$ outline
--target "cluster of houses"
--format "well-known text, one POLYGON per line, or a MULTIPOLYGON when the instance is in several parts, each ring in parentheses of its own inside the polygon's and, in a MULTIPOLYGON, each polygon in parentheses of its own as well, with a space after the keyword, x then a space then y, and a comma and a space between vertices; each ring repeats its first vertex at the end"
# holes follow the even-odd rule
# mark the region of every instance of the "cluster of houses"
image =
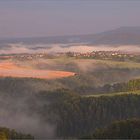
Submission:
POLYGON ((92 52, 87 52, 83 53, 77 52, 60 52, 51 54, 49 53, 44 53, 28 54, 16 54, 6 55, 2 55, 1 54, 0 59, 8 59, 13 58, 21 60, 30 60, 42 58, 46 59, 49 58, 59 57, 64 56, 70 57, 83 58, 81 57, 86 58, 103 58, 116 57, 120 58, 131 57, 131 58, 135 56, 136 55, 124 53, 119 51, 94 51, 92 52))
MULTIPOLYGON (((127 56, 132 57, 133 57, 135 56, 131 54, 131 55, 127 53, 125 53, 118 51, 95 51, 91 52, 82 53, 78 52, 69 52, 65 53, 65 55, 72 57, 85 57, 89 58, 92 57, 92 58, 97 57, 129 57, 127 56)), ((64 53, 62 54, 64 55, 64 53)))

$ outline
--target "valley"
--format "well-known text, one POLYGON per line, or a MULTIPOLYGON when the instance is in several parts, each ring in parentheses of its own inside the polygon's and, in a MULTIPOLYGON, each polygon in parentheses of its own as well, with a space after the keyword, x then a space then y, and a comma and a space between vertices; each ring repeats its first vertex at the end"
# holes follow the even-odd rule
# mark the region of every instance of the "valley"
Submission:
POLYGON ((131 140, 136 139, 140 139, 140 20, 139 16, 140 10, 140 1, 136 0, 83 0, 0 0, 0 140, 61 140, 100 139, 107 140, 114 139, 119 140, 126 139, 131 140))
MULTIPOLYGON (((7 128, 14 129, 18 132, 22 132, 24 134, 30 134, 36 138, 76 138, 90 136, 98 128, 104 127, 116 120, 127 119, 140 116, 139 106, 140 90, 140 62, 135 60, 135 54, 133 59, 128 59, 133 54, 127 54, 127 59, 117 59, 113 57, 111 57, 109 52, 103 52, 108 55, 103 55, 103 53, 97 52, 98 58, 88 57, 90 58, 83 57, 71 56, 70 53, 66 54, 62 53, 58 55, 51 55, 45 54, 45 57, 41 57, 36 54, 27 54, 29 55, 21 54, 8 55, 0 58, 0 104, 3 106, 0 109, 0 124, 7 128), (8 116, 14 116, 11 118, 8 116), (6 118, 9 121, 5 121, 6 118)), ((138 57, 137 53, 136 57, 138 57)))

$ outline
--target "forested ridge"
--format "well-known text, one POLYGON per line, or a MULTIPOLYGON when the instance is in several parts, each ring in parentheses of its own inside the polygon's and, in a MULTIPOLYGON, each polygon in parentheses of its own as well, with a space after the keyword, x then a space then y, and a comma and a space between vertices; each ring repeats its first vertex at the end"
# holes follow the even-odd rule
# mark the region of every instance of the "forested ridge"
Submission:
MULTIPOLYGON (((27 84, 24 80, 9 78, 5 79, 1 79, 0 86, 1 91, 0 92, 0 104, 2 107, 0 110, 0 115, 3 126, 13 128, 17 128, 21 132, 27 132, 37 138, 77 138, 87 136, 91 136, 97 128, 101 128, 106 126, 112 122, 118 120, 136 118, 140 118, 140 94, 139 90, 135 95, 132 91, 139 89, 140 80, 138 79, 132 80, 125 83, 117 83, 125 89, 124 91, 128 91, 129 94, 115 95, 114 93, 110 93, 115 96, 108 96, 105 93, 104 96, 95 97, 93 96, 82 96, 70 90, 65 88, 57 89, 50 91, 43 90, 43 91, 34 92, 31 87, 26 85, 27 84), (5 122, 5 118, 9 120, 8 122, 5 122), (7 87, 9 85, 7 89, 5 83, 7 83, 7 87), (9 116, 14 116, 10 119, 9 116), (2 86, 5 85, 5 87, 2 86)), ((33 81, 34 83, 34 78, 29 82, 33 81)), ((112 84, 108 86, 112 87, 112 84)), ((114 88, 116 93, 116 89, 114 88)))
POLYGON ((140 103, 140 96, 138 95, 133 95, 129 94, 131 95, 125 95, 110 97, 103 97, 95 98, 91 97, 87 98, 75 98, 71 97, 71 98, 61 101, 63 103, 58 103, 54 104, 53 109, 58 113, 60 118, 58 119, 57 130, 57 135, 61 137, 78 137, 93 133, 93 131, 97 128, 103 127, 104 126, 110 123, 115 120, 128 119, 126 118, 140 117, 140 107, 139 109, 140 103))
POLYGON ((135 80, 130 80, 127 82, 118 83, 110 84, 106 84, 103 86, 99 86, 92 89, 93 93, 92 91, 92 94, 97 94, 108 93, 112 93, 112 94, 116 92, 128 92, 140 90, 140 79, 133 79, 135 80))

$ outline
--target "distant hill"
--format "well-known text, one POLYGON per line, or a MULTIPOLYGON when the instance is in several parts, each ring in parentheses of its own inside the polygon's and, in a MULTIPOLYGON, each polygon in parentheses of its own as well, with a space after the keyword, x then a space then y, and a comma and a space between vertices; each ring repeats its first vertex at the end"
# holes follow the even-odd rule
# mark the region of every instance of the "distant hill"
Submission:
POLYGON ((6 39, 0 39, 0 44, 15 43, 22 43, 20 42, 27 44, 40 44, 38 43, 45 44, 64 44, 75 43, 80 44, 97 45, 133 45, 140 45, 140 27, 121 27, 116 29, 104 32, 98 33, 98 34, 80 35, 63 36, 47 37, 42 37, 24 38, 6 39))
POLYGON ((115 45, 140 45, 140 27, 120 27, 120 28, 113 30, 108 31, 101 33, 100 33, 96 35, 95 35, 94 39, 96 39, 91 42, 94 44, 100 44, 115 45))

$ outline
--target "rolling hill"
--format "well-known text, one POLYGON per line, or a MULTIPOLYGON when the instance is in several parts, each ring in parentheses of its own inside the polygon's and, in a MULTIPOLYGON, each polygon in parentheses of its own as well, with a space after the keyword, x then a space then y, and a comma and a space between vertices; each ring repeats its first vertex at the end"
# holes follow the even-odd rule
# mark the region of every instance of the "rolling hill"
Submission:
POLYGON ((61 44, 69 44, 74 43, 81 44, 98 45, 103 45, 101 44, 110 45, 139 45, 140 43, 140 27, 122 27, 115 29, 99 33, 95 34, 83 35, 77 35, 63 36, 45 37, 40 37, 24 38, 4 39, 0 39, 0 44, 15 43, 21 43, 21 42, 25 44, 61 44))

